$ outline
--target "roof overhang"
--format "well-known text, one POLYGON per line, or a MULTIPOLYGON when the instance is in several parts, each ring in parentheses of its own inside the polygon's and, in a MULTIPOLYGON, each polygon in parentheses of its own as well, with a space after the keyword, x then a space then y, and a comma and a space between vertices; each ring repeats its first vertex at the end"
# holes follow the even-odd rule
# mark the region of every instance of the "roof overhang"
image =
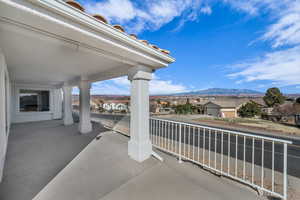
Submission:
POLYGON ((105 23, 101 23, 91 16, 74 8, 59 0, 25 0, 21 1, 17 0, 0 0, 0 45, 6 57, 8 67, 13 80, 23 82, 30 81, 30 74, 35 77, 37 82, 45 81, 49 83, 52 79, 54 84, 58 84, 66 80, 75 85, 80 76, 85 75, 90 81, 96 81, 109 79, 127 74, 129 68, 134 66, 141 65, 148 67, 154 70, 165 67, 169 64, 175 61, 172 57, 150 47, 105 23), (49 80, 41 74, 45 72, 49 75, 49 80))

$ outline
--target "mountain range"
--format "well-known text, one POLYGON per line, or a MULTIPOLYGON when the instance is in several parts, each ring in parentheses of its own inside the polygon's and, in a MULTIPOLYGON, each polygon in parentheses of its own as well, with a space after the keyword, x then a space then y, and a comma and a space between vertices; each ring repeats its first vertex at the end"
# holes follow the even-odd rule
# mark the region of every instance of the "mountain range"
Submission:
POLYGON ((217 88, 209 88, 211 89, 200 90, 187 92, 176 94, 177 95, 227 95, 242 96, 249 95, 260 96, 264 95, 264 93, 259 91, 248 89, 235 89, 217 88))

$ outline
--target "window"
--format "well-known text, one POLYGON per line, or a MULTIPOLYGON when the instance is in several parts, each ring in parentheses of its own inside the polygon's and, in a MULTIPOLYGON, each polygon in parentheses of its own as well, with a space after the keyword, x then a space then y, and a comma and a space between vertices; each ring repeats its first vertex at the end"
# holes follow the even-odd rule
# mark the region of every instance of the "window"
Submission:
POLYGON ((19 107, 20 112, 39 112, 48 111, 50 110, 49 103, 49 97, 50 92, 46 90, 45 91, 39 90, 33 90, 25 89, 21 89, 20 92, 19 96, 20 100, 20 109, 19 107))

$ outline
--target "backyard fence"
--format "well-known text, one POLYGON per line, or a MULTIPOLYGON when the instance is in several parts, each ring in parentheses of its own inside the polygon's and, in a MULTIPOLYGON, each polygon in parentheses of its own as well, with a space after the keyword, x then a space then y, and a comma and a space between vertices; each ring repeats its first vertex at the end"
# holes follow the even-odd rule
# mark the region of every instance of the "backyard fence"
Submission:
POLYGON ((226 130, 193 124, 155 118, 150 118, 150 136, 153 146, 163 151, 173 154, 178 157, 179 161, 186 160, 190 161, 215 172, 222 176, 228 177, 285 200, 287 199, 287 148, 290 141, 233 131, 226 130))

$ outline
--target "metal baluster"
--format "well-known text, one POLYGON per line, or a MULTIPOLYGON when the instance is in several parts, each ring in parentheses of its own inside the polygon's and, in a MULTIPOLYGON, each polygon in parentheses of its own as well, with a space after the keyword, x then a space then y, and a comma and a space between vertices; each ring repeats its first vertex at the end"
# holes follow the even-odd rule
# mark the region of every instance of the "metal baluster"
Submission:
POLYGON ((178 124, 174 124, 175 134, 174 132, 175 136, 174 147, 175 153, 177 153, 177 149, 179 149, 175 147, 177 146, 176 143, 178 143, 179 139, 177 135, 178 131, 178 124))
POLYGON ((284 181, 283 179, 283 192, 284 200, 287 200, 287 143, 284 143, 284 156, 283 163, 284 161, 283 165, 284 163, 283 172, 284 176, 283 177, 284 181))
POLYGON ((245 179, 246 170, 245 172, 246 169, 246 136, 244 136, 244 142, 243 157, 243 177, 244 181, 245 179))
POLYGON ((167 126, 168 122, 165 122, 165 126, 163 127, 165 127, 164 132, 164 148, 167 149, 167 126))
POLYGON ((163 149, 164 145, 164 136, 163 138, 164 132, 164 121, 162 121, 161 126, 161 146, 163 149))
POLYGON ((170 151, 171 151, 171 147, 172 137, 172 124, 170 121, 169 126, 169 132, 168 145, 170 151))
POLYGON ((159 145, 159 122, 160 124, 159 120, 156 120, 156 131, 157 129, 156 134, 156 143, 158 147, 159 145))
POLYGON ((230 133, 228 133, 228 164, 227 162, 228 166, 228 170, 227 168, 228 174, 230 174, 230 133))
POLYGON ((252 141, 252 185, 254 182, 254 157, 255 159, 254 155, 255 151, 254 152, 255 144, 255 139, 253 136, 252 141))
POLYGON ((181 124, 179 124, 179 163, 182 163, 181 154, 181 124))
POLYGON ((198 126, 197 131, 198 129, 197 134, 198 132, 197 136, 198 134, 198 162, 200 162, 200 129, 198 126))
POLYGON ((205 128, 203 128, 203 164, 205 164, 205 137, 206 133, 205 132, 205 128))
POLYGON ((191 138, 191 133, 190 132, 191 128, 189 125, 188 136, 188 141, 187 146, 188 144, 188 158, 190 158, 190 152, 191 140, 190 142, 191 138))
POLYGON ((170 150, 170 121, 168 124, 167 134, 168 132, 167 136, 168 134, 167 141, 168 150, 170 150))
POLYGON ((195 160, 194 156, 195 152, 194 154, 195 148, 195 127, 193 127, 193 160, 195 160))
POLYGON ((209 161, 208 165, 210 168, 211 156, 210 158, 211 152, 211 129, 209 129, 209 149, 208 150, 209 154, 208 163, 209 161))
POLYGON ((153 145, 154 143, 154 132, 155 134, 154 125, 154 121, 155 120, 151 119, 151 123, 152 121, 151 126, 151 134, 152 138, 151 141, 153 145))
POLYGON ((154 121, 155 120, 151 119, 151 141, 153 145, 154 143, 154 121))
POLYGON ((215 155, 214 162, 215 160, 214 166, 215 164, 215 170, 217 168, 216 163, 217 165, 217 131, 215 131, 215 155))
POLYGON ((159 133, 160 131, 159 136, 159 145, 162 149, 162 121, 160 121, 159 126, 159 133))
POLYGON ((274 156, 275 148, 274 141, 272 141, 272 192, 274 192, 274 156))
POLYGON ((238 135, 236 135, 236 145, 235 154, 236 152, 235 159, 235 175, 237 178, 237 167, 238 153, 238 135))
POLYGON ((221 135, 221 175, 223 172, 223 140, 224 134, 222 130, 221 135))
POLYGON ((173 147, 174 141, 174 130, 173 126, 174 128, 174 123, 171 123, 171 149, 174 153, 174 145, 173 147))
POLYGON ((151 143, 153 143, 152 140, 152 121, 153 120, 149 119, 149 127, 150 125, 149 130, 149 136, 151 143))
POLYGON ((158 147, 158 132, 159 128, 158 127, 158 122, 160 121, 156 120, 155 119, 156 123, 155 122, 156 126, 156 144, 158 147))
POLYGON ((184 129, 183 137, 184 135, 183 140, 184 138, 184 149, 183 147, 184 150, 183 155, 186 156, 186 143, 185 145, 186 141, 186 131, 185 133, 186 129, 186 125, 185 124, 183 129, 184 129))
POLYGON ((264 139, 262 139, 262 159, 261 163, 262 161, 261 174, 261 186, 263 189, 264 185, 264 139))

